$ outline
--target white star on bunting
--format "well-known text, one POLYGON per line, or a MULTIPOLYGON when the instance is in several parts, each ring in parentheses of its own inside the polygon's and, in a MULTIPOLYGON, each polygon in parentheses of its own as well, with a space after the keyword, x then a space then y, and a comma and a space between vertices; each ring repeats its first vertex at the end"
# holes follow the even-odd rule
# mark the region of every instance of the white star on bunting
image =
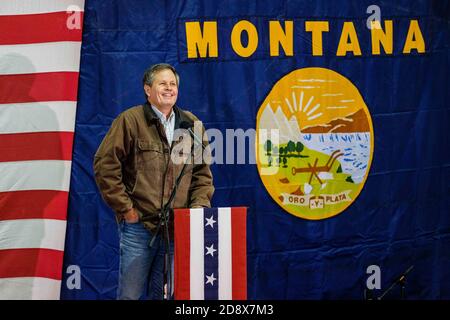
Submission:
POLYGON ((218 250, 214 249, 214 245, 213 243, 210 247, 206 246, 207 253, 204 255, 206 255, 210 254, 213 258, 214 256, 214 252, 218 250))
POLYGON ((214 228, 214 223, 216 223, 216 222, 213 218, 213 214, 210 218, 206 218, 207 222, 205 226, 205 227, 209 225, 213 228, 214 228))
POLYGON ((206 283, 206 284, 210 283, 213 287, 214 283, 214 281, 217 280, 214 276, 214 273, 212 273, 211 276, 206 275, 207 280, 206 283))

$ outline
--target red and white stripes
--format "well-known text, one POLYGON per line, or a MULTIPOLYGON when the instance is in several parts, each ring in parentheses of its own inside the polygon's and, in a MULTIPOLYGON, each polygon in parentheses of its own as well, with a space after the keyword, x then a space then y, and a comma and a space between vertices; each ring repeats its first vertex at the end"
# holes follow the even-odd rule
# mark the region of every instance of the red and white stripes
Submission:
POLYGON ((176 209, 175 214, 175 300, 202 300, 207 299, 230 300, 245 300, 247 296, 246 231, 246 208, 242 207, 235 208, 189 209, 176 209))
POLYGON ((0 90, 0 299, 59 299, 60 294, 72 152, 78 84, 84 0, 10 0, 0 2, 0 90))

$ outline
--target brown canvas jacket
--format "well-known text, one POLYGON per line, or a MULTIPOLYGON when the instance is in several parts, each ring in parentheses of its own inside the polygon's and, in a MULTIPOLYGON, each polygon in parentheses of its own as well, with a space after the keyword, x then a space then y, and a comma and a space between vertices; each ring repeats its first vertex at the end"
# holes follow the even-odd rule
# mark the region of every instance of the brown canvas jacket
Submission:
MULTIPOLYGON (((170 157, 171 153, 182 139, 175 141, 169 146, 163 127, 148 103, 133 107, 120 114, 114 121, 99 147, 94 158, 94 165, 95 179, 104 200, 115 212, 119 222, 123 214, 134 206, 146 228, 154 233, 159 220, 159 214, 164 204, 168 201, 178 175, 182 171, 183 163, 175 164, 170 157)), ((214 190, 212 176, 208 163, 195 164, 191 156, 191 161, 186 168, 177 190, 173 203, 172 208, 210 207, 210 203, 214 190)), ((176 130, 183 121, 193 122, 199 120, 191 113, 174 106, 176 130)), ((180 152, 180 156, 188 157, 189 153, 180 152)), ((206 139, 203 144, 208 144, 206 139)))

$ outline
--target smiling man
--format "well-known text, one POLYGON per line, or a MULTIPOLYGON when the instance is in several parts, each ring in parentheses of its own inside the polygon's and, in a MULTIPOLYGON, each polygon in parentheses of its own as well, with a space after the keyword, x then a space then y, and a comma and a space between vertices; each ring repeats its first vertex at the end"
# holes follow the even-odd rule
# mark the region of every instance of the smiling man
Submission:
MULTIPOLYGON (((148 286, 149 299, 163 299, 165 253, 167 249, 164 228, 160 228, 162 207, 168 202, 178 176, 182 170, 183 164, 173 160, 171 153, 182 140, 174 140, 175 129, 192 125, 195 121, 199 121, 192 113, 182 110, 175 105, 178 96, 179 76, 174 68, 168 64, 155 64, 144 73, 143 82, 144 90, 147 100, 145 104, 133 107, 120 114, 115 120, 95 154, 94 165, 95 179, 104 200, 114 211, 119 224, 120 242, 120 263, 118 293, 117 299, 140 299, 148 286)), ((170 208, 210 207, 210 201, 214 190, 211 172, 208 163, 191 161, 187 166, 178 186, 176 195, 170 208)), ((169 221, 170 257, 173 257, 173 215, 169 221)))

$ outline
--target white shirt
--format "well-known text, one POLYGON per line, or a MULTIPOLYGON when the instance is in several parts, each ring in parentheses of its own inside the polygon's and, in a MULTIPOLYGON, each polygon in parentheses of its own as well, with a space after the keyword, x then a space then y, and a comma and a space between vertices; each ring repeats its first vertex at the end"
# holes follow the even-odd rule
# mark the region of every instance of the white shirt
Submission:
POLYGON ((175 114, 172 108, 171 112, 167 118, 164 114, 151 104, 151 106, 154 112, 155 112, 164 128, 167 139, 169 143, 170 146, 172 144, 175 126, 175 114))

